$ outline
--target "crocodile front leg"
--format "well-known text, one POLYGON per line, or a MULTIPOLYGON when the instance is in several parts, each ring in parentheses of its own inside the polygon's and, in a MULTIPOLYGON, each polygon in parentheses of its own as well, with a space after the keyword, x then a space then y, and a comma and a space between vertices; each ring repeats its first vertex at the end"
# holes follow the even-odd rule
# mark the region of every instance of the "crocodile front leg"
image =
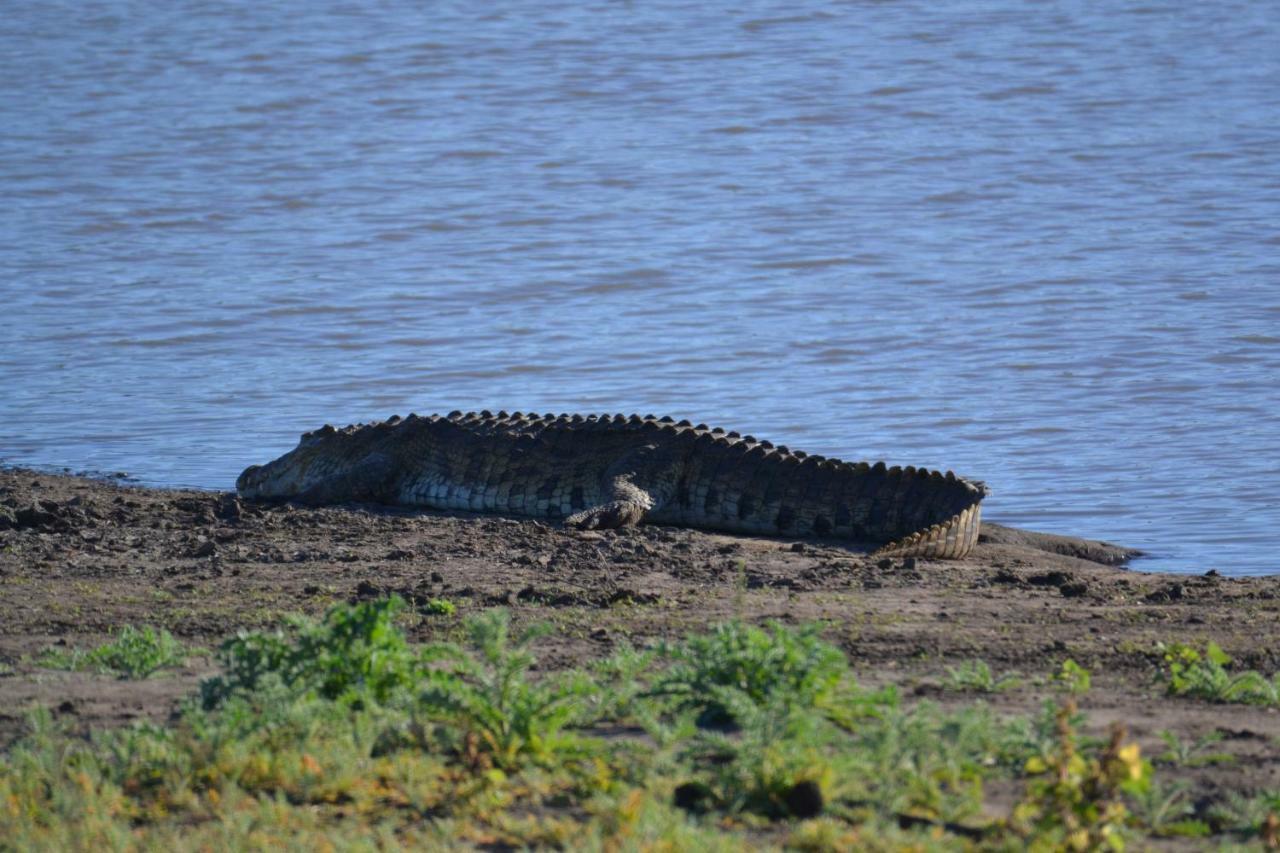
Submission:
POLYGON ((577 512, 565 519, 565 525, 587 530, 594 529, 614 529, 639 524, 647 512, 654 508, 655 502, 650 493, 633 484, 629 479, 630 475, 615 476, 610 486, 610 495, 612 499, 606 503, 577 512))
POLYGON ((674 492, 683 462, 683 452, 651 444, 627 454, 604 472, 602 492, 610 498, 605 503, 574 513, 565 519, 565 525, 584 529, 614 529, 639 524, 649 512, 662 507, 674 492))

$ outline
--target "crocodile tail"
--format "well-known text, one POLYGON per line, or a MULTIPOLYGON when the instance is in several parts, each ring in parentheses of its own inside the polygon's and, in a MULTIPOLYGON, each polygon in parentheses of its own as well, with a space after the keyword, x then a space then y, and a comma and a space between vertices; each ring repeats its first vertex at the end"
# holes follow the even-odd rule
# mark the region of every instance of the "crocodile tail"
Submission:
POLYGON ((978 498, 969 506, 944 521, 890 542, 873 552, 872 557, 912 557, 942 559, 957 559, 966 556, 977 543, 979 534, 981 510, 980 492, 978 498))

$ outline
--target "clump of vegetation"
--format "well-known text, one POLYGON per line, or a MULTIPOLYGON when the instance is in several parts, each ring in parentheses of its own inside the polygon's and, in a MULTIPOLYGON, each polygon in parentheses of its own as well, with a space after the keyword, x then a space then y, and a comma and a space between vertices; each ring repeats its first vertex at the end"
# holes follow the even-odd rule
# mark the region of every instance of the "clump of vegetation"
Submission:
POLYGON ((1248 837, 1257 837, 1269 849, 1280 849, 1280 788, 1261 792, 1251 797, 1234 794, 1229 795, 1224 802, 1216 804, 1209 809, 1209 821, 1221 831, 1232 832, 1248 837))
MULTIPOLYGON (((467 618, 462 642, 413 646, 395 621, 404 604, 393 599, 334 607, 320 620, 293 619, 282 631, 241 632, 218 650, 224 673, 207 681, 170 725, 142 724, 75 738, 44 711, 31 716, 31 733, 0 762, 0 838, 16 849, 326 847, 430 848, 487 846, 610 849, 739 849, 782 839, 799 849, 1116 849, 1138 829, 1156 837, 1227 832, 1268 842, 1277 832, 1278 794, 1231 800, 1208 812, 1193 803, 1185 784, 1163 785, 1119 729, 1105 742, 1080 735, 1083 716, 1070 695, 1029 718, 1002 719, 983 704, 951 711, 923 701, 907 706, 892 687, 868 691, 853 680, 845 657, 810 628, 727 624, 647 652, 625 647, 590 672, 542 671, 534 653, 546 627, 519 627, 503 609, 467 618), (1021 791, 1008 817, 992 814, 986 793, 992 783, 1021 791)), ((1087 683, 1088 671, 1064 664, 1059 684, 1070 692, 1087 683)), ((1169 749, 1199 755, 1201 747, 1169 749)))
POLYGON ((960 692, 997 693, 1020 686, 1022 682, 1021 678, 1013 674, 1006 674, 997 678, 987 663, 979 659, 964 661, 954 667, 947 667, 944 685, 947 689, 960 692))
POLYGON ((425 665, 394 622, 394 617, 406 608, 403 599, 394 596, 389 599, 333 607, 319 623, 302 617, 292 618, 288 632, 241 632, 223 644, 217 655, 227 673, 202 684, 203 706, 211 709, 233 695, 256 691, 268 676, 300 694, 311 693, 330 700, 368 695, 383 703, 395 692, 412 686, 425 673, 425 665))
POLYGON ((550 765, 584 752, 585 740, 564 730, 569 724, 591 722, 590 700, 597 690, 588 677, 577 675, 539 682, 530 679, 530 670, 537 661, 530 648, 532 642, 550 630, 544 625, 525 629, 512 638, 508 611, 498 609, 472 617, 466 624, 470 640, 468 649, 449 644, 438 644, 427 650, 426 658, 439 665, 425 671, 424 687, 414 708, 421 716, 441 724, 439 738, 471 765, 516 770, 527 764, 550 765))
POLYGON ((708 633, 687 637, 682 643, 661 645, 659 655, 671 664, 654 685, 652 694, 673 697, 680 708, 697 708, 703 725, 724 725, 735 721, 724 690, 736 691, 752 703, 761 704, 775 699, 784 703, 812 706, 826 700, 847 674, 847 662, 842 652, 819 638, 819 626, 813 625, 794 630, 773 622, 763 629, 735 621, 714 626, 708 633))
POLYGON ((1075 695, 1083 695, 1090 690, 1092 677, 1089 670, 1077 663, 1073 659, 1067 658, 1062 664, 1059 670, 1053 677, 1053 684, 1065 692, 1075 695))
POLYGON ((1082 750, 1072 720, 1076 710, 1075 699, 1067 699, 1057 712, 1057 738, 1051 750, 1028 760, 1024 771, 1031 777, 1023 799, 1014 810, 1011 820, 1012 828, 1025 834, 1031 849, 1088 851, 1104 849, 1123 850, 1124 830, 1129 815, 1124 796, 1138 794, 1150 786, 1151 765, 1142 760, 1138 744, 1124 742, 1125 732, 1119 724, 1114 725, 1106 746, 1096 755, 1090 756, 1082 750))
POLYGON ((1215 643, 1210 641, 1203 652, 1192 646, 1180 643, 1159 644, 1158 649, 1163 659, 1163 675, 1169 695, 1186 696, 1224 703, 1239 703, 1274 706, 1280 704, 1280 671, 1269 678, 1263 674, 1253 670, 1238 672, 1229 671, 1233 660, 1215 643))
POLYGON ((1183 780, 1176 781, 1167 784, 1153 778, 1150 783, 1136 792, 1129 802, 1134 817, 1150 834, 1162 837, 1203 837, 1211 834, 1212 829, 1208 823, 1195 817, 1196 809, 1192 800, 1190 784, 1183 780))
POLYGON ((1211 732, 1191 742, 1185 741, 1172 731, 1164 730, 1158 733, 1166 745, 1166 749, 1156 758, 1157 762, 1176 767, 1185 767, 1192 768, 1218 764, 1232 763, 1236 760, 1235 756, 1229 753, 1211 751, 1211 747, 1221 741, 1224 737, 1221 732, 1211 732))
POLYGON ((50 648, 43 653, 38 661, 41 666, 57 669, 82 670, 92 669, 115 674, 124 679, 144 679, 164 669, 184 666, 192 652, 166 630, 145 626, 140 629, 128 624, 117 632, 112 641, 90 650, 50 648))
POLYGON ((451 601, 447 599, 435 598, 430 598, 421 608, 423 612, 430 615, 451 616, 455 614, 457 609, 456 605, 451 601))
POLYGON ((675 791, 675 803, 697 814, 713 810, 734 813, 750 813, 770 818, 800 817, 809 818, 821 814, 839 761, 833 762, 831 750, 838 748, 839 732, 822 716, 772 698, 761 705, 743 692, 727 688, 719 690, 719 700, 740 727, 734 734, 701 729, 683 743, 680 755, 688 777, 675 791))

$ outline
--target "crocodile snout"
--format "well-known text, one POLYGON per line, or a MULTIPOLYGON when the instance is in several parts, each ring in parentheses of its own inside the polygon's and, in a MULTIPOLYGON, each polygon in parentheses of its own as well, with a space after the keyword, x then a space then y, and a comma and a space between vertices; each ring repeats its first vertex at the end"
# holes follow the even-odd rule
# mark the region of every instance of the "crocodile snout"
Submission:
POLYGON ((261 479, 259 475, 264 466, 255 465, 251 465, 242 472, 237 479, 236 484, 237 491, 243 495, 249 497, 253 496, 252 492, 259 483, 261 479))

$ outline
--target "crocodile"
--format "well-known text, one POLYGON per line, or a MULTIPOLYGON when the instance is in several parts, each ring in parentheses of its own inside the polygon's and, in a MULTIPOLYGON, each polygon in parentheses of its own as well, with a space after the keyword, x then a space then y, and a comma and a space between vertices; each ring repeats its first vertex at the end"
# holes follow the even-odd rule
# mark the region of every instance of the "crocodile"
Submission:
POLYGON ((989 492, 983 483, 923 468, 847 462, 794 450, 733 431, 656 416, 538 414, 455 411, 447 415, 392 417, 385 421, 337 428, 331 425, 303 434, 296 448, 264 466, 249 466, 237 480, 237 491, 245 499, 291 501, 304 504, 373 503, 554 519, 580 529, 619 528, 645 522, 744 534, 840 538, 874 547, 873 555, 961 559, 978 541, 981 501, 989 492))

